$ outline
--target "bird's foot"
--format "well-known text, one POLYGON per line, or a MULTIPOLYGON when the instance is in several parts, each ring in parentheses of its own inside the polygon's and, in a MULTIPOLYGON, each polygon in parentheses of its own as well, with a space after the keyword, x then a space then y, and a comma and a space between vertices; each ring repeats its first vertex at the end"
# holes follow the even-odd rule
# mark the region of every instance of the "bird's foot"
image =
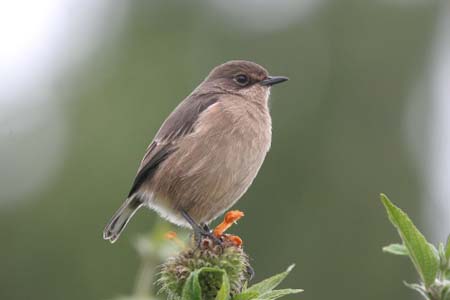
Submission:
POLYGON ((237 221, 244 216, 244 212, 237 210, 232 210, 234 211, 230 211, 225 214, 224 221, 217 226, 215 228, 213 231, 213 235, 218 238, 222 240, 226 240, 230 242, 239 247, 242 245, 242 239, 239 237, 235 235, 225 234, 225 231, 230 228, 234 223, 235 225, 237 221))
POLYGON ((191 226, 193 230, 194 240, 198 246, 199 246, 202 241, 206 238, 210 239, 217 244, 222 244, 222 240, 214 235, 214 234, 209 228, 206 224, 203 224, 199 225, 186 211, 182 210, 181 213, 184 218, 191 226))
POLYGON ((215 234, 211 231, 202 230, 201 232, 197 232, 197 234, 194 230, 194 239, 199 246, 205 239, 209 239, 213 241, 215 244, 222 245, 223 242, 221 238, 214 235, 215 234))
POLYGON ((227 230, 241 218, 244 216, 244 213, 238 210, 234 210, 226 213, 223 222, 216 226, 214 230, 211 231, 207 224, 199 224, 193 220, 191 216, 185 211, 181 211, 182 215, 185 219, 192 227, 194 236, 194 240, 198 246, 206 239, 210 240, 216 244, 221 245, 225 242, 231 243, 238 247, 242 246, 242 239, 235 235, 225 234, 226 229, 227 230))

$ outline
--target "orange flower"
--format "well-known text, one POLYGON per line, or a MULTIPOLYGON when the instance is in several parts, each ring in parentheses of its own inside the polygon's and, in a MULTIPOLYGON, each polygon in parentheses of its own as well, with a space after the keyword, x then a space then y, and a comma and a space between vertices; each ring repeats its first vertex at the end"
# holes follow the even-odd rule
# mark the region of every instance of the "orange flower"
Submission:
POLYGON ((184 249, 186 246, 184 242, 177 237, 177 233, 173 231, 170 231, 165 234, 165 238, 174 242, 179 248, 184 249))
POLYGON ((170 231, 165 234, 165 238, 171 240, 175 239, 177 236, 176 232, 172 231, 170 231))
POLYGON ((224 237, 225 238, 227 239, 236 246, 239 247, 241 247, 243 242, 241 238, 239 236, 235 235, 233 235, 225 234, 224 237))
POLYGON ((224 217, 224 221, 217 226, 214 230, 213 232, 216 237, 220 238, 222 237, 227 239, 237 246, 241 246, 242 244, 242 240, 240 237, 233 235, 224 234, 227 229, 228 229, 241 218, 245 215, 244 214, 243 212, 238 210, 234 210, 226 213, 224 217))

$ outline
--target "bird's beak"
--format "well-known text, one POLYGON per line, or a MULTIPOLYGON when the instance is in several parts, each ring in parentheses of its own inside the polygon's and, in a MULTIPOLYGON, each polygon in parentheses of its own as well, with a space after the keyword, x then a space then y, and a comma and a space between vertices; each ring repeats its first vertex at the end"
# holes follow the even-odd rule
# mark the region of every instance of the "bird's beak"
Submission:
POLYGON ((270 76, 265 79, 261 81, 260 82, 261 85, 266 86, 270 86, 284 82, 288 80, 288 78, 283 76, 270 76))

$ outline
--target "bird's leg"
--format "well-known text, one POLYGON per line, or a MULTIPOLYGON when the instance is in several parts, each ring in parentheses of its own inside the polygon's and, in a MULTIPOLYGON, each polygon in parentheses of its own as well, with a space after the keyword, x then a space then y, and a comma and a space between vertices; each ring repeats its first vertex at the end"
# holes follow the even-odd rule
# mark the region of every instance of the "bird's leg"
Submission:
POLYGON ((191 226, 194 234, 194 238, 196 242, 199 242, 201 239, 202 233, 204 233, 204 229, 194 220, 192 218, 185 210, 181 210, 181 213, 183 217, 191 226))
POLYGON ((193 230, 194 234, 194 238, 197 243, 201 243, 202 237, 208 237, 218 244, 221 244, 222 242, 219 238, 215 236, 213 232, 209 230, 209 228, 204 224, 200 225, 184 210, 180 211, 183 217, 191 226, 193 230))
POLYGON ((211 232, 211 230, 208 225, 209 224, 203 223, 200 224, 200 225, 205 231, 210 232, 211 232))

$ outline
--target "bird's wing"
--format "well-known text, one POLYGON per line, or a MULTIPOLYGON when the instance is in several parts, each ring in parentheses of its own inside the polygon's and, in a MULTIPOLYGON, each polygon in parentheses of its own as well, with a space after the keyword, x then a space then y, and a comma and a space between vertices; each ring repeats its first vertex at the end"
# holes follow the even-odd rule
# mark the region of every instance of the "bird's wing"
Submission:
POLYGON ((219 100, 219 95, 215 94, 192 94, 181 103, 169 116, 163 124, 152 142, 149 146, 142 160, 136 176, 129 194, 130 197, 137 192, 143 183, 151 179, 160 164, 168 158, 171 154, 177 150, 177 146, 178 140, 184 136, 194 132, 196 122, 202 112, 219 100))

